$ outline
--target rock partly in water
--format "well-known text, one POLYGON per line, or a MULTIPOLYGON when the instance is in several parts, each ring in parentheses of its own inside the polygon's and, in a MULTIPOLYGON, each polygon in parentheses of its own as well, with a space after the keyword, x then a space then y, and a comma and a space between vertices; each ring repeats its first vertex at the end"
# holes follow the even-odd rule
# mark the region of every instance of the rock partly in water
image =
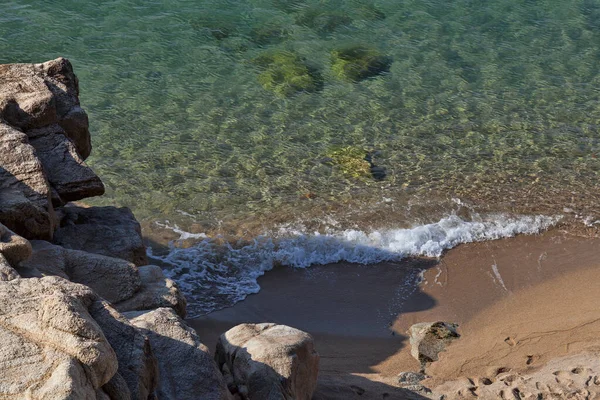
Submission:
POLYGON ((181 318, 186 318, 186 299, 179 290, 175 282, 165 277, 160 267, 153 265, 139 267, 139 275, 141 283, 140 289, 130 298, 114 305, 120 312, 149 310, 162 307, 172 307, 181 318))
POLYGON ((17 270, 24 276, 40 276, 55 275, 77 283, 87 285, 102 297, 112 303, 117 303, 131 298, 141 288, 141 281, 138 273, 138 269, 134 264, 122 259, 89 253, 82 251, 66 249, 44 241, 32 241, 33 249, 33 255, 28 261, 22 262, 17 270))
POLYGON ((217 363, 234 392, 238 393, 244 399, 269 399, 310 400, 316 387, 319 365, 319 354, 315 351, 313 338, 309 334, 288 326, 269 323, 261 324, 244 324, 236 326, 220 336, 215 355, 217 363))
MULTIPOLYGON (((163 400, 231 400, 232 396, 227 389, 223 377, 219 372, 209 352, 208 348, 201 343, 195 331, 186 325, 184 321, 170 308, 161 308, 148 312, 133 312, 124 314, 131 319, 131 323, 140 328, 144 334, 148 336, 154 353, 158 361, 160 377, 156 391, 157 398, 163 400)), ((261 397, 254 397, 258 399, 268 399, 261 397)))
POLYGON ((54 212, 50 199, 50 187, 46 178, 42 164, 38 158, 35 149, 29 144, 27 136, 22 132, 6 124, 0 118, 0 222, 18 234, 29 239, 51 239, 55 224, 54 212))
POLYGON ((438 354, 445 349, 448 344, 461 336, 457 332, 458 325, 456 324, 439 321, 437 322, 431 322, 419 323, 411 326, 409 330, 411 349, 411 355, 421 363, 422 371, 423 372, 427 364, 438 360, 438 354))
POLYGON ((3 346, 0 355, 0 398, 67 399, 108 399, 107 395, 101 389, 118 371, 117 357, 98 325, 90 315, 90 309, 102 301, 89 288, 54 277, 19 279, 0 283, 0 342, 3 346))
POLYGON ((79 250, 102 255, 119 258, 132 262, 139 267, 148 264, 145 247, 142 240, 140 224, 136 220, 129 208, 103 207, 91 207, 87 208, 74 206, 66 206, 58 211, 60 226, 56 231, 54 237, 54 243, 69 249, 79 250))
POLYGON ((54 206, 60 206, 66 202, 73 201, 104 194, 104 185, 98 177, 85 163, 77 151, 73 142, 65 136, 65 132, 58 123, 41 128, 33 129, 27 132, 30 144, 35 148, 51 186, 58 195, 53 197, 54 206))

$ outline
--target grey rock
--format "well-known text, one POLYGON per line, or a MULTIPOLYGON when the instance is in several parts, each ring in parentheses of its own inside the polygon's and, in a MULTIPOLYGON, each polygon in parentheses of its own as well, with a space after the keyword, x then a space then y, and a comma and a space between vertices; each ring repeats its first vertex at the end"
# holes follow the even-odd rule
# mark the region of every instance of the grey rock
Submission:
POLYGON ((89 253, 82 251, 66 249, 44 241, 32 241, 33 253, 30 259, 21 263, 17 270, 24 276, 43 276, 52 275, 59 276, 74 282, 83 284, 91 288, 102 297, 112 303, 116 303, 131 298, 139 289, 141 285, 137 267, 133 264, 121 259, 89 253))
POLYGON ((104 390, 113 388, 112 392, 121 393, 122 389, 113 389, 123 385, 119 381, 120 376, 128 388, 132 400, 145 400, 154 394, 158 381, 158 366, 157 361, 152 351, 149 339, 141 330, 133 325, 122 315, 105 303, 96 303, 90 310, 91 315, 101 328, 110 344, 116 353, 118 361, 118 375, 104 390))
POLYGON ((139 291, 130 298, 119 303, 115 304, 115 308, 121 312, 134 311, 149 310, 162 307, 172 307, 182 319, 186 317, 186 302, 185 298, 178 288, 175 282, 165 277, 160 267, 153 265, 143 266, 138 268, 141 285, 139 291))
POLYGON ((20 276, 17 271, 13 268, 11 266, 4 256, 0 252, 0 281, 8 281, 20 278, 20 276))
POLYGON ((85 163, 77 151, 73 142, 65 136, 65 131, 56 123, 42 128, 32 129, 27 132, 30 144, 34 147, 47 175, 48 180, 54 191, 53 202, 55 206, 68 202, 104 194, 104 186, 101 181, 96 175, 85 163))
POLYGON ((244 324, 236 326, 220 336, 215 354, 215 358, 220 369, 226 374, 231 374, 235 387, 243 399, 286 400, 310 400, 316 387, 319 367, 319 354, 315 351, 313 338, 309 334, 288 326, 269 323, 262 324, 244 324))
POLYGON ((427 378, 425 374, 417 372, 412 372, 408 371, 410 372, 401 372, 398 376, 398 382, 402 385, 415 385, 419 383, 421 381, 427 378))
POLYGON ((54 243, 69 249, 82 250, 87 252, 120 258, 132 262, 139 267, 148 264, 145 247, 142 240, 140 224, 136 220, 129 208, 103 207, 91 207, 87 208, 74 206, 66 206, 58 211, 60 226, 55 232, 54 243))
POLYGON ((125 313, 125 315, 132 318, 130 322, 141 329, 149 337, 152 348, 158 361, 160 378, 156 392, 157 398, 163 400, 232 400, 231 395, 209 352, 208 348, 201 343, 195 331, 186 325, 184 321, 170 308, 159 308, 159 309, 144 313, 137 312, 125 313))
POLYGON ((448 323, 439 321, 437 322, 429 322, 412 325, 408 332, 410 336, 411 354, 414 358, 421 362, 423 372, 427 364, 438 360, 438 354, 445 349, 448 344, 460 336, 457 331, 458 324, 448 323))

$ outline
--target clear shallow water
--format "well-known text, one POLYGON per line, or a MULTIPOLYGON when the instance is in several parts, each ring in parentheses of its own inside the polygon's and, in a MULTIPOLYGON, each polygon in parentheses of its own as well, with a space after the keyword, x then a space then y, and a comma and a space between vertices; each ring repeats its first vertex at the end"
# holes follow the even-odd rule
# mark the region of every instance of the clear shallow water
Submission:
POLYGON ((59 56, 70 58, 81 81, 81 102, 89 113, 94 149, 89 162, 107 185, 107 195, 93 203, 130 206, 140 219, 176 222, 188 231, 255 237, 283 224, 303 221, 307 233, 325 230, 327 217, 334 219, 340 232, 350 228, 368 232, 403 228, 436 222, 453 213, 456 197, 475 211, 541 215, 571 214, 594 221, 599 214, 600 84, 600 3, 594 0, 548 1, 315 1, 250 0, 242 1, 106 1, 0 1, 0 62, 39 62, 59 56), (360 46, 390 61, 381 73, 357 82, 340 79, 334 54, 349 46, 360 46), (300 73, 300 79, 315 78, 305 93, 269 87, 269 72, 279 64, 263 60, 276 55, 287 65, 274 71, 300 73), (371 175, 365 156, 385 170, 385 177, 371 175))

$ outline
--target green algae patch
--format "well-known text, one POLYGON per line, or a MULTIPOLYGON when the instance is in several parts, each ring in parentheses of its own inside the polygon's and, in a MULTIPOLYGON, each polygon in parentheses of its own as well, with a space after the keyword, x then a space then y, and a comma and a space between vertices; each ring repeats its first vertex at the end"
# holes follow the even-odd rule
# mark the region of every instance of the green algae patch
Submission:
POLYGON ((367 158, 368 152, 359 147, 350 146, 331 148, 327 153, 328 162, 337 168, 346 176, 354 178, 367 178, 371 176, 371 165, 367 158))
POLYGON ((351 82, 357 82, 389 71, 392 61, 390 57, 383 55, 375 49, 364 46, 350 46, 341 49, 333 50, 331 54, 332 56, 331 69, 334 75, 339 79, 351 82))
POLYGON ((320 90, 323 84, 322 78, 319 72, 310 66, 300 57, 294 53, 285 51, 281 51, 262 55, 254 59, 254 63, 260 67, 262 71, 258 77, 258 81, 265 89, 273 92, 279 96, 286 97, 293 95, 300 92, 314 92, 320 90))

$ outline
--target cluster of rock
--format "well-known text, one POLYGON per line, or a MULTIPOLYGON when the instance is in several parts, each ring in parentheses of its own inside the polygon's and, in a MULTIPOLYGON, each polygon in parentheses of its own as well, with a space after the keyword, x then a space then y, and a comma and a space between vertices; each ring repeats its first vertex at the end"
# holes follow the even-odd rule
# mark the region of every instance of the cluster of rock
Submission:
POLYGON ((148 264, 139 224, 128 209, 108 207, 83 207, 68 202, 103 194, 103 183, 85 163, 91 147, 87 116, 79 104, 77 79, 68 60, 60 58, 41 64, 0 64, 0 398, 55 399, 310 399, 316 385, 319 358, 310 336, 293 328, 269 324, 239 326, 222 335, 214 360, 195 332, 185 324, 185 300, 174 282, 164 276, 160 267, 148 264))

